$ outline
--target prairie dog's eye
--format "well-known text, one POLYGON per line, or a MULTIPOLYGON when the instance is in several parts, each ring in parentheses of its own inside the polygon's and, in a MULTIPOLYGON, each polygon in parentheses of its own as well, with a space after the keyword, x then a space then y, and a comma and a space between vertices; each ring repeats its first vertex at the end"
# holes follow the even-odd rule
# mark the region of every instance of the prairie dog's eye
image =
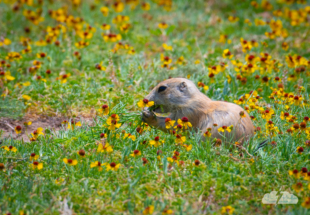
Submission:
POLYGON ((167 87, 165 86, 160 86, 158 89, 158 93, 163 92, 165 90, 166 90, 167 87))

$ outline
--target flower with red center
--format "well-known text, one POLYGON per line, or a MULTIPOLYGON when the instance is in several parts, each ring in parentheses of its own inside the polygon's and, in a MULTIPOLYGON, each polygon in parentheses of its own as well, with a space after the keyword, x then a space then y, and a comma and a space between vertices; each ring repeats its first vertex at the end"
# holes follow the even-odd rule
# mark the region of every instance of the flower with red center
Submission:
POLYGON ((164 22, 162 22, 158 24, 158 28, 163 29, 164 29, 168 28, 168 24, 164 22))
POLYGON ((107 134, 103 133, 101 133, 100 136, 100 138, 106 138, 107 136, 107 134))
POLYGON ((63 74, 58 77, 57 80, 61 80, 59 81, 63 84, 67 82, 67 79, 72 75, 69 73, 67 74, 63 74))
POLYGON ((160 145, 164 142, 159 140, 160 139, 159 136, 156 136, 153 141, 152 139, 149 143, 151 145, 155 147, 161 146, 160 145))
POLYGON ((223 51, 223 55, 222 53, 223 58, 224 58, 227 59, 225 58, 232 59, 233 56, 229 50, 230 49, 226 49, 223 51))
POLYGON ((307 176, 308 170, 306 167, 301 168, 301 172, 300 170, 302 176, 305 177, 307 176))
POLYGON ((192 124, 190 123, 188 118, 186 117, 182 117, 181 119, 178 119, 177 123, 178 121, 178 124, 182 125, 186 130, 188 127, 192 127, 192 124))
POLYGON ((142 159, 143 165, 145 165, 149 162, 148 161, 144 156, 142 159))
POLYGON ((220 145, 221 147, 222 141, 222 140, 218 138, 218 139, 215 140, 215 146, 219 147, 220 145))
POLYGON ((142 100, 141 100, 137 103, 138 107, 142 108, 149 107, 153 106, 154 105, 154 101, 149 101, 148 99, 144 99, 142 100))
POLYGON ((300 182, 297 183, 292 186, 292 188, 296 191, 294 192, 298 192, 296 193, 303 191, 303 184, 300 182))
POLYGON ((199 166, 200 165, 200 161, 196 159, 193 164, 195 166, 199 166))
POLYGON ((4 171, 5 169, 5 165, 2 163, 0 163, 0 171, 4 171))
POLYGON ((137 140, 136 139, 136 136, 129 133, 125 133, 123 139, 129 138, 130 139, 133 141, 137 140))
POLYGON ((221 208, 221 214, 233 214, 233 213, 235 209, 233 207, 229 206, 225 206, 221 208))
POLYGON ((218 127, 218 132, 223 132, 224 133, 226 131, 230 133, 233 128, 233 125, 229 125, 231 126, 223 126, 219 128, 218 127))
POLYGON ((310 197, 306 197, 308 198, 305 198, 304 202, 300 205, 303 205, 301 206, 307 209, 310 209, 310 197))
POLYGON ((85 150, 82 149, 78 151, 77 154, 81 157, 85 157, 85 153, 86 154, 85 150))
POLYGON ((182 144, 186 141, 186 137, 178 134, 174 135, 176 136, 175 143, 180 144, 182 144))
POLYGON ((104 30, 110 30, 110 25, 104 23, 104 24, 101 25, 101 29, 104 30))
POLYGON ((63 161, 64 163, 70 165, 70 166, 74 166, 78 164, 78 161, 75 159, 70 159, 64 158, 63 161))
POLYGON ((37 53, 37 58, 45 58, 46 56, 46 54, 44 53, 37 53))
POLYGON ((107 169, 107 171, 111 171, 109 170, 113 171, 117 171, 121 165, 122 164, 116 164, 115 162, 111 162, 111 163, 106 165, 107 169))
POLYGON ((109 113, 109 106, 107 105, 102 105, 102 106, 99 110, 100 113, 103 113, 103 115, 108 115, 109 113))
POLYGON ((297 151, 296 149, 297 153, 302 154, 304 151, 303 147, 297 147, 297 151))
POLYGON ((98 146, 97 150, 98 154, 100 152, 109 152, 107 153, 113 152, 113 149, 111 145, 107 142, 103 143, 99 143, 98 146))
POLYGON ((35 160, 32 164, 32 168, 34 169, 38 169, 39 170, 43 168, 43 163, 40 163, 36 161, 35 160))
POLYGON ((15 127, 15 131, 17 135, 18 134, 22 132, 22 127, 18 125, 18 126, 15 127))
POLYGON ((207 128, 207 129, 206 133, 205 131, 203 135, 206 137, 211 137, 212 134, 211 129, 212 128, 207 128))
POLYGON ((39 159, 39 155, 34 154, 36 153, 31 153, 30 157, 30 161, 37 160, 39 159))
POLYGON ((308 121, 309 123, 310 119, 308 116, 305 116, 303 120, 303 121, 307 123, 308 121))
POLYGON ((176 132, 181 131, 182 131, 183 127, 181 124, 176 124, 178 125, 174 126, 175 131, 178 131, 176 132))
POLYGON ((106 163, 102 164, 101 162, 97 161, 94 162, 93 161, 90 165, 91 168, 93 168, 97 167, 98 169, 98 171, 102 171, 104 169, 101 167, 106 165, 106 163))
POLYGON ((300 177, 300 172, 296 169, 292 170, 289 171, 289 175, 290 175, 297 179, 300 177))
POLYGON ((0 147, 7 151, 17 152, 17 148, 12 146, 4 146, 0 147))
POLYGON ((173 127, 175 123, 175 120, 170 120, 172 119, 168 117, 165 119, 165 123, 166 129, 169 129, 173 127))
POLYGON ((305 130, 307 126, 308 125, 304 122, 301 122, 300 125, 301 130, 305 130))
POLYGON ((192 149, 192 144, 189 145, 183 144, 183 146, 186 150, 187 151, 191 151, 192 149))
POLYGON ((141 155, 141 151, 136 149, 136 151, 135 149, 131 155, 130 153, 130 156, 135 157, 137 157, 141 155))
POLYGON ((240 111, 239 114, 241 118, 245 118, 246 116, 247 115, 243 112, 245 111, 240 111))

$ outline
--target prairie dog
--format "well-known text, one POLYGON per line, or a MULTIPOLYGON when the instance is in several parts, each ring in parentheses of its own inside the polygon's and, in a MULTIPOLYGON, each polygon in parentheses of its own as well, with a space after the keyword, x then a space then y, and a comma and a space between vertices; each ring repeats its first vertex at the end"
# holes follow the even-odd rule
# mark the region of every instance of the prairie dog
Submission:
POLYGON ((251 119, 246 111, 236 104, 222 101, 213 101, 201 92, 199 90, 193 82, 184 78, 172 78, 161 82, 144 98, 150 101, 154 101, 155 107, 162 106, 153 110, 153 112, 146 108, 142 111, 142 120, 148 124, 164 131, 168 131, 165 125, 165 119, 168 117, 158 117, 153 113, 170 113, 169 118, 176 121, 175 125, 177 124, 177 120, 183 117, 187 117, 193 128, 199 129, 202 133, 204 139, 204 134, 208 128, 211 128, 211 137, 223 139, 223 135, 229 141, 238 141, 242 142, 254 135, 254 128, 251 119), (220 134, 217 129, 223 126, 230 126, 233 125, 233 128, 231 132, 226 131, 220 134), (240 117, 240 113, 245 115, 244 117, 240 117))

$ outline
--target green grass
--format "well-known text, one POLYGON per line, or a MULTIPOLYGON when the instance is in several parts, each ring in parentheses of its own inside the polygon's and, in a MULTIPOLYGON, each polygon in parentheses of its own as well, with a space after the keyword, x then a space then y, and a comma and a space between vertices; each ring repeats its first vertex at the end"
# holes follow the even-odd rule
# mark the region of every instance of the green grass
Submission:
POLYGON ((66 124, 58 132, 44 127, 43 134, 31 142, 8 139, 1 139, 0 162, 5 166, 0 172, 0 214, 18 214, 21 210, 28 214, 62 214, 66 205, 76 214, 142 214, 148 206, 154 206, 154 214, 160 214, 166 209, 172 210, 174 214, 221 214, 222 208, 228 206, 234 208, 234 214, 310 214, 305 203, 310 191, 310 177, 301 176, 297 179, 289 175, 290 170, 306 168, 310 171, 310 147, 306 143, 310 138, 309 120, 305 129, 287 132, 295 124, 301 125, 305 117, 310 117, 309 104, 310 63, 309 40, 309 5, 296 3, 288 4, 272 1, 273 9, 269 10, 258 1, 258 8, 253 7, 250 1, 173 1, 170 10, 154 1, 147 1, 150 5, 150 11, 143 11, 139 3, 134 10, 128 3, 122 12, 116 13, 111 4, 86 1, 76 7, 69 1, 44 1, 41 6, 36 0, 32 5, 2 1, 0 5, 0 60, 5 60, 0 65, 0 90, 0 117, 17 118, 29 114, 65 117, 79 121, 81 116, 95 117, 92 126, 81 120, 82 126, 70 131, 66 124), (175 143, 175 136, 141 125, 140 109, 136 104, 159 82, 170 77, 187 77, 195 83, 201 82, 208 86, 209 90, 199 89, 212 99, 234 102, 251 91, 257 92, 260 97, 256 103, 247 98, 241 106, 249 109, 249 114, 255 118, 254 125, 261 128, 242 150, 230 145, 214 146, 214 140, 199 141, 200 135, 188 132, 185 144, 193 146, 190 151, 175 143), (48 14, 66 5, 68 15, 82 18, 85 22, 78 26, 84 29, 89 25, 96 29, 87 47, 78 49, 74 44, 82 39, 69 23, 58 22, 48 14), (262 204, 263 195, 274 191, 288 191, 299 198, 298 204, 280 205, 262 204), (105 42, 101 35, 106 32, 99 27, 104 23, 111 25, 111 32, 122 35, 122 43, 133 47, 112 52, 117 42, 105 42), (266 38, 265 32, 271 32, 271 25, 255 26, 255 18, 266 21, 281 20, 283 28, 276 28, 281 32, 286 29, 288 36, 277 35, 275 39, 266 38), (253 73, 237 72, 231 61, 238 59, 243 65, 247 65, 245 58, 249 54, 261 58, 254 64, 258 67, 253 73), (53 43, 41 47, 35 43, 41 39, 46 41, 49 29, 60 24, 67 30, 55 36, 53 43), (121 31, 112 21, 118 14, 128 16, 131 27, 127 33, 121 31), (34 11, 41 9, 44 20, 36 25, 22 14, 27 9, 34 11), (113 153, 97 153, 101 133, 107 134, 106 141, 113 146, 113 153), (99 173, 98 168, 90 168, 91 162, 122 164, 117 171, 107 171, 105 166, 99 173), (122 126, 114 131, 109 131, 106 120, 114 113, 119 115, 122 126), (210 68, 223 62, 228 66, 214 77, 214 82, 210 77, 210 68), (259 45, 243 53, 240 38, 250 41, 255 40, 259 45), (43 163, 43 170, 32 170, 31 152, 39 155, 39 163, 43 163), (26 47, 20 41, 21 37, 31 38, 31 53, 21 54, 26 47), (162 68, 161 54, 172 58, 171 69, 162 68), (174 155, 174 150, 180 153, 178 160, 185 163, 179 166, 166 160, 174 155), (158 135, 164 143, 156 149, 148 143, 158 135), (272 57, 265 72, 261 59, 266 52, 272 57), (23 58, 11 61, 6 58, 9 52, 19 52, 23 58), (97 111, 104 103, 110 107, 110 114, 105 116, 97 111), (70 166, 62 162, 64 158, 78 159, 77 166, 70 166), (279 132, 268 133, 267 123, 270 119, 279 132), (36 71, 30 72, 34 59, 43 63, 36 71), (234 56, 231 60, 223 58, 222 53, 227 48, 234 56), (290 121, 281 118, 281 111, 297 117, 290 121), (286 14, 286 10, 302 11, 293 19, 286 14), (255 153, 258 144, 268 138, 267 146, 255 153), (301 103, 294 103, 294 99, 285 97, 285 93, 302 98, 301 103), (289 55, 293 56, 295 65, 290 68, 285 58, 289 55), (263 112, 268 109, 274 110, 274 114, 266 119, 263 112), (99 9, 106 5, 110 13, 105 17, 99 9), (227 35, 231 43, 218 41, 221 35, 227 35), (6 151, 3 146, 16 146, 17 152, 6 151), (298 193, 293 186, 301 182, 304 189, 298 193), (71 74, 63 84, 58 78, 67 73, 71 74), (174 48, 171 52, 162 48, 163 42, 174 48), (141 150, 141 155, 136 158, 131 156, 134 150, 141 150), (284 15, 278 18, 274 15, 274 10, 281 10, 284 15), (165 30, 157 27, 162 21, 169 25, 165 30), (77 153, 81 149, 85 150, 86 158, 81 158, 77 153), (125 133, 135 135, 136 141, 124 137, 125 133), (183 55, 185 63, 181 65, 175 62, 183 55), (101 63, 107 70, 97 70, 96 65, 101 63), (235 22, 229 22, 230 15, 240 19, 235 22), (136 127, 144 128, 143 134, 137 134, 136 127), (46 58, 37 58, 37 53, 46 53, 46 58), (297 55, 306 58, 303 63, 298 62, 297 55), (3 45, 5 37, 10 40, 12 44, 3 45), (279 83, 284 85, 284 93, 280 93, 279 83), (15 79, 8 81, 8 70, 15 79), (261 80, 266 75, 269 79, 267 84, 261 80), (297 147, 303 147, 303 153, 297 153, 297 147), (282 47, 284 41, 289 47, 286 51, 282 47), (199 167, 193 164, 195 160, 201 161, 199 167), (146 158, 149 163, 143 164, 142 158, 146 158), (28 95, 30 100, 25 99, 22 95, 28 95), (282 78, 278 83, 275 77, 282 78), (57 40, 60 46, 53 44, 57 40), (128 54, 133 49, 136 53, 128 54), (289 75, 296 75, 292 80, 289 75), (251 25, 244 22, 248 19, 251 25), (291 22, 297 20, 297 25, 291 22))

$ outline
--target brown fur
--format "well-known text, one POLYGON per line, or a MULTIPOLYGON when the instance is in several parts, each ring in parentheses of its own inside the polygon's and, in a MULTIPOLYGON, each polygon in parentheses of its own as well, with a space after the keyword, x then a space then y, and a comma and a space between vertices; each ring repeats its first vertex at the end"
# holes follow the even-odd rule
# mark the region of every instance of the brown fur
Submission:
MULTIPOLYGON (((205 95, 201 93, 192 81, 182 78, 171 78, 159 83, 145 98, 150 101, 154 101, 156 105, 162 105, 163 111, 172 113, 168 117, 176 121, 185 116, 188 118, 194 128, 197 128, 204 133, 207 128, 212 128, 212 138, 219 138, 223 139, 223 136, 218 133, 218 127, 234 125, 233 129, 231 133, 225 132, 224 137, 225 135, 226 140, 237 141, 245 140, 252 136, 254 132, 254 127, 250 118, 246 111, 245 111, 239 106, 232 103, 220 101, 213 101, 205 95), (163 92, 158 92, 159 86, 163 86, 167 87, 163 92), (247 117, 241 118, 239 114, 242 110, 247 117), (214 124, 218 124, 215 128, 214 124)), ((162 130, 167 131, 165 127, 165 117, 156 117, 154 113, 145 108, 142 114, 142 119, 147 123, 162 130)), ((155 112, 161 112, 160 109, 156 109, 155 112)))

